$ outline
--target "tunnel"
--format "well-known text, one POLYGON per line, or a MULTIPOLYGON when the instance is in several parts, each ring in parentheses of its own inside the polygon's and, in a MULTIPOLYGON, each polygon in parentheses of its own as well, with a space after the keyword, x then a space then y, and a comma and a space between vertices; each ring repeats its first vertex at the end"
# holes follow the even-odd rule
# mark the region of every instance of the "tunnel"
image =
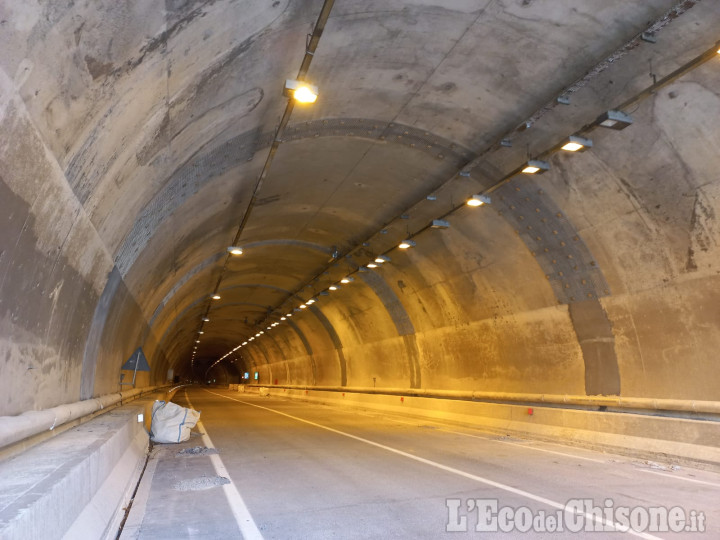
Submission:
POLYGON ((609 536, 720 535, 720 224, 720 3, 710 0, 445 0, 95 0, 0 1, 0 478, 0 538, 459 538, 480 535, 489 506, 516 509, 513 528, 490 533, 565 536, 524 526, 517 508, 578 517, 609 536), (149 443, 153 405, 171 400, 202 415, 189 441, 175 446, 149 443), (642 526, 643 511, 656 506, 684 511, 683 525, 642 526), (625 504, 639 521, 626 531, 616 510, 625 504), (218 480, 218 485, 182 484, 184 476, 218 480), (583 511, 568 511, 568 500, 587 501, 583 511))

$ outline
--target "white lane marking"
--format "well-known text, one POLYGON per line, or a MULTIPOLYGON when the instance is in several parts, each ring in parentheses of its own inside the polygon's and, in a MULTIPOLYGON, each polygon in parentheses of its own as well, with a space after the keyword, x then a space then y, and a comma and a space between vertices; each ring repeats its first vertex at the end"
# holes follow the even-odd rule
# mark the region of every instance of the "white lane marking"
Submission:
POLYGON ((567 457, 589 461, 603 464, 605 461, 576 455, 554 451, 537 447, 504 440, 491 438, 470 434, 440 428, 441 431, 489 441, 504 444, 516 446, 525 449, 534 450, 567 457))
POLYGON ((660 472, 651 470, 643 469, 636 469, 642 472, 649 473, 680 480, 707 485, 715 487, 720 487, 720 484, 694 479, 689 478, 681 476, 677 476, 670 474, 660 472))
POLYGON ((586 518, 620 532, 625 532, 631 535, 643 538, 659 540, 660 538, 647 533, 637 532, 613 521, 606 520, 591 513, 583 512, 573 508, 568 508, 563 504, 502 483, 485 478, 421 457, 348 433, 273 409, 220 394, 204 389, 206 392, 250 406, 278 414, 306 424, 338 434, 396 454, 439 469, 515 494, 575 515, 582 515, 586 518))
MULTIPOLYGON (((252 517, 242 497, 237 489, 221 459, 218 453, 209 455, 217 475, 228 478, 231 482, 222 486, 227 499, 244 539, 249 540, 263 540, 263 537, 252 517)), ((202 422, 198 421, 197 425, 203 433, 202 440, 207 448, 215 448, 202 422)), ((185 398, 190 407, 194 409, 185 389, 185 398)))
MULTIPOLYGON (((369 417, 383 417, 388 421, 408 425, 415 427, 419 427, 423 425, 431 425, 439 431, 470 437, 493 442, 517 446, 526 449, 549 453, 604 464, 606 461, 581 456, 573 454, 564 453, 529 445, 482 436, 454 431, 446 428, 441 424, 432 421, 414 422, 408 422, 386 416, 369 414, 360 412, 357 414, 362 414, 369 417)), ((553 443, 545 443, 548 444, 554 444, 561 447, 568 448, 567 446, 553 443)))

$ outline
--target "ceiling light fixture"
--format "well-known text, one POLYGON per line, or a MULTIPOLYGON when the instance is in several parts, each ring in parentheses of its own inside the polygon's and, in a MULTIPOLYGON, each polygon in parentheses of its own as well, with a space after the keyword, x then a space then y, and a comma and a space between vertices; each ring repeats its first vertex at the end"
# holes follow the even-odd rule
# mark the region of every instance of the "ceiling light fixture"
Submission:
POLYGON ((342 279, 341 279, 340 283, 345 284, 346 284, 350 283, 354 281, 354 278, 349 276, 342 279))
POLYGON ((391 259, 387 256, 383 255, 379 255, 375 260, 376 263, 381 264, 386 262, 390 262, 391 259))
POLYGON ((337 286, 333 285, 331 285, 328 289, 331 291, 335 291, 339 288, 337 286))
POLYGON ((546 162, 541 160, 533 159, 534 160, 529 160, 521 172, 525 174, 542 174, 550 169, 550 165, 546 162))
POLYGON ((466 204, 470 206, 477 207, 481 206, 485 204, 490 204, 491 201, 490 197, 483 195, 477 194, 472 196, 466 203, 466 204))
POLYGON ((450 223, 448 221, 437 219, 433 219, 430 225, 430 228, 437 229, 446 229, 450 227, 450 223))
POLYGON ((227 249, 228 252, 233 255, 242 255, 243 251, 241 247, 235 246, 229 246, 227 249))
POLYGON ((287 315, 286 313, 286 317, 292 317, 292 313, 288 313, 287 315))
POLYGON ((631 125, 633 121, 631 116, 621 111, 615 110, 609 110, 600 116, 596 121, 598 125, 604 127, 616 130, 621 130, 631 125))
POLYGON ((318 94, 318 87, 296 80, 286 79, 283 94, 288 97, 292 97, 297 101, 301 103, 313 103, 317 100, 318 94))
POLYGON ((366 265, 366 267, 371 269, 373 268, 377 268, 378 266, 379 265, 374 262, 371 262, 366 265))
POLYGON ((407 239, 403 241, 397 246, 401 249, 406 249, 417 246, 416 245, 416 244, 413 240, 407 239))
POLYGON ((310 305, 316 302, 317 301, 313 298, 309 299, 306 303, 308 305, 310 305))
POLYGON ((281 321, 285 321, 286 320, 286 316, 285 318, 284 316, 280 318, 281 321))
POLYGON ((593 144, 591 140, 574 135, 571 135, 566 142, 560 149, 571 152, 584 151, 588 148, 592 148, 593 144))
POLYGON ((307 305, 306 304, 302 304, 298 307, 301 309, 306 309, 307 307, 307 305))
POLYGON ((210 319, 206 317, 205 317, 201 319, 203 320, 202 321, 206 322, 210 322, 210 319))
POLYGON ((214 300, 218 300, 221 299, 220 295, 216 294, 215 294, 210 297, 214 300))

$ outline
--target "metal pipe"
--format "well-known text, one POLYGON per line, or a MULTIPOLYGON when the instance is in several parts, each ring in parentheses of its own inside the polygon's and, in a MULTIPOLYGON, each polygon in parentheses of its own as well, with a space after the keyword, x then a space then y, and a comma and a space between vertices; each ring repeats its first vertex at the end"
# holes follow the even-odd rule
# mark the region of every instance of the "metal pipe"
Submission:
POLYGON ((0 417, 0 449, 46 431, 51 431, 67 423, 89 415, 115 405, 121 405, 126 402, 137 398, 145 394, 157 391, 166 386, 153 386, 140 389, 135 389, 103 395, 99 397, 68 404, 60 405, 56 407, 39 411, 29 411, 16 416, 6 416, 0 417))

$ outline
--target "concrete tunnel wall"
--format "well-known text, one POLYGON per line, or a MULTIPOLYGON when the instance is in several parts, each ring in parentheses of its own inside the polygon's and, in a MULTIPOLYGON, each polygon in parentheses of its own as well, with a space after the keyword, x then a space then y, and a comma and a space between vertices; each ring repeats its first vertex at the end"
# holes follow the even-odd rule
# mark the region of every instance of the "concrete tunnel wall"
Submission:
MULTIPOLYGON (((321 287, 310 280, 335 251, 372 239, 361 255, 378 254, 418 224, 458 202, 458 191, 442 190, 436 206, 423 199, 476 156, 485 156, 472 181, 485 188, 525 158, 526 143, 539 150, 649 85, 644 54, 636 47, 577 94, 575 107, 550 112, 505 152, 491 143, 543 107, 554 95, 677 3, 611 3, 589 23, 578 13, 528 2, 499 2, 492 5, 390 2, 385 29, 371 13, 375 3, 337 4, 311 72, 327 95, 317 108, 297 111, 243 238, 246 253, 225 274, 203 339, 211 342, 191 369, 190 351, 229 244, 262 166, 284 103, 277 86, 297 70, 306 35, 321 5, 317 2, 236 3, 167 1, 162 11, 153 2, 3 5, 6 32, 0 57, 0 359, 0 415, 12 415, 118 391, 121 366, 140 345, 153 369, 139 376, 138 386, 164 383, 168 372, 203 379, 208 366, 257 331, 270 307, 315 294, 321 287), (580 55, 560 54, 565 42, 581 38, 585 46, 580 55), (493 42, 497 53, 481 58, 467 51, 493 42), (558 78, 539 79, 522 68, 533 65, 558 78), (485 33, 471 28, 469 19, 480 20, 485 33), (510 55, 520 38, 525 52, 510 55), (410 220, 394 218, 411 207, 410 220)), ((537 178, 516 178, 492 194, 493 206, 454 211, 449 229, 423 231, 412 250, 390 252, 391 262, 330 294, 208 371, 208 377, 234 383, 243 371, 259 371, 261 383, 366 386, 720 400, 717 353, 720 348, 720 176, 718 172, 720 67, 717 60, 702 65, 636 105, 633 126, 623 131, 595 130, 593 150, 578 155, 552 154, 551 171, 537 178)), ((705 1, 682 13, 665 29, 654 66, 665 75, 706 48, 719 7, 705 1)), ((358 254, 338 261, 323 287, 364 263, 358 254)))

